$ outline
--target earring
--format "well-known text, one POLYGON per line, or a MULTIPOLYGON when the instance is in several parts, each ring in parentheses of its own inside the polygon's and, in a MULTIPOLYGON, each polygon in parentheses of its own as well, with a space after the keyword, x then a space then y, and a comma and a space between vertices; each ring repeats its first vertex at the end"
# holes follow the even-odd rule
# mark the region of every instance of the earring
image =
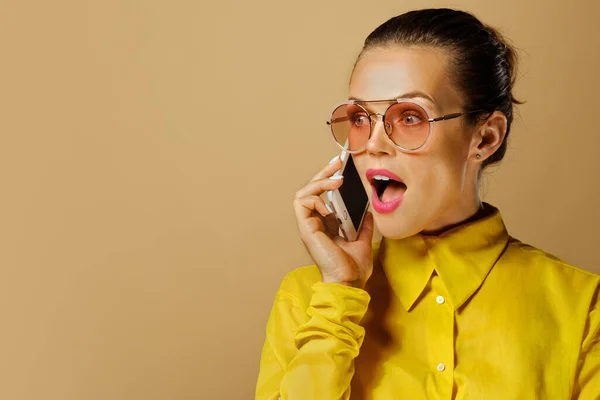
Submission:
POLYGON ((480 154, 476 154, 476 158, 479 159, 481 158, 481 155, 480 154))

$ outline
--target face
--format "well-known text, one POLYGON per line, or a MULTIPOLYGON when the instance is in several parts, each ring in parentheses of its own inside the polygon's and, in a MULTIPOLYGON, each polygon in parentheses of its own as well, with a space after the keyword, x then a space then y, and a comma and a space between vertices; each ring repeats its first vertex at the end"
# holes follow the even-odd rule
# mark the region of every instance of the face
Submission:
MULTIPOLYGON (((414 152, 406 152, 396 147, 387 135, 380 117, 372 116, 374 122, 373 130, 365 151, 354 155, 354 160, 371 200, 375 223, 382 235, 389 238, 402 238, 421 232, 435 232, 466 219, 475 213, 480 205, 478 194, 477 179, 479 163, 474 161, 476 149, 473 145, 475 127, 469 128, 462 117, 432 123, 430 136, 425 146, 414 152), (387 170, 402 180, 403 184, 387 184, 383 193, 376 192, 382 188, 378 182, 373 182, 373 174, 387 173, 387 170), (395 206, 399 198, 399 205, 395 206)), ((432 118, 453 113, 464 112, 461 96, 452 83, 448 73, 446 56, 442 50, 423 48, 403 48, 370 49, 358 62, 352 75, 349 90, 350 98, 366 100, 396 99, 410 93, 412 98, 424 106, 432 118)), ((383 113, 393 102, 361 103, 369 113, 383 113)))

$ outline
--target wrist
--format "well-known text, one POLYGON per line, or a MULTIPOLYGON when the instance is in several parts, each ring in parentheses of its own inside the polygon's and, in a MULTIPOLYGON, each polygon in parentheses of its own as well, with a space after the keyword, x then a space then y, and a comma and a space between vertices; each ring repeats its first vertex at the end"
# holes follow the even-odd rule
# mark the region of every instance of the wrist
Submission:
POLYGON ((366 283, 367 282, 363 280, 345 281, 340 281, 328 279, 324 277, 323 279, 323 283, 328 284, 337 284, 341 285, 360 289, 364 289, 366 283))

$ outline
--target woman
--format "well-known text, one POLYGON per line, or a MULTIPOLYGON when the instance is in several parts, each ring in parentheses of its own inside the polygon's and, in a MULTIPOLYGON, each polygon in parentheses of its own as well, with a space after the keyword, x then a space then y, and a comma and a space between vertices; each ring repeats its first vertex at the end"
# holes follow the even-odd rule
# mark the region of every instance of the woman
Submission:
POLYGON ((342 165, 336 158, 296 193, 294 205, 301 237, 316 265, 292 271, 281 284, 269 319, 255 398, 260 399, 600 399, 600 277, 569 265, 508 235, 498 210, 479 199, 480 172, 487 166, 503 159, 513 117, 513 87, 516 67, 515 52, 496 31, 465 12, 445 9, 412 11, 389 20, 369 35, 354 67, 349 86, 349 101, 342 106, 351 126, 332 126, 335 136, 345 129, 350 137, 347 145, 374 205, 374 214, 368 213, 358 240, 350 243, 340 238, 320 194, 340 187, 342 180, 329 179, 342 165), (383 236, 382 242, 371 245, 374 222, 383 236))

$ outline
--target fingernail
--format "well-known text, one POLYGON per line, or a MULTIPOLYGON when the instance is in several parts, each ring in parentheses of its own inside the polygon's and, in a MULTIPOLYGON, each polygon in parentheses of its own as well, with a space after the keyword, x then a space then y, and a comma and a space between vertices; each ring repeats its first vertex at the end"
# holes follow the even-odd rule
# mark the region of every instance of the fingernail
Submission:
POLYGON ((329 204, 325 203, 326 208, 327 208, 330 213, 333 213, 333 209, 332 208, 329 204))
POLYGON ((329 178, 331 180, 341 180, 343 179, 343 175, 334 175, 329 178))
POLYGON ((340 157, 338 154, 337 156, 336 156, 330 160, 329 164, 332 164, 337 161, 340 157))

